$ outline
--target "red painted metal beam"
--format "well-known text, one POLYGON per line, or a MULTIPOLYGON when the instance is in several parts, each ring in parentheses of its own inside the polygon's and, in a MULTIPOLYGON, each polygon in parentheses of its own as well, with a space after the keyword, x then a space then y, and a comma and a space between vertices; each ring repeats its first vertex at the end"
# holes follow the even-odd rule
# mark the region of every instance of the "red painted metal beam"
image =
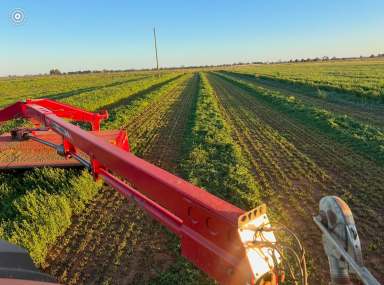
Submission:
POLYGON ((27 99, 26 102, 28 104, 37 104, 50 110, 56 114, 57 116, 69 119, 76 121, 87 122, 91 124, 93 131, 98 131, 100 128, 100 124, 101 120, 108 119, 108 112, 104 111, 100 113, 94 113, 82 110, 83 109, 78 108, 51 100, 47 99, 27 99))
MULTIPOLYGON (((76 121, 85 122, 90 123, 93 131, 97 131, 100 130, 100 122, 103 120, 108 119, 108 111, 103 111, 100 113, 94 113, 90 112, 62 103, 47 99, 28 99, 24 102, 18 102, 5 108, 1 110, 0 115, 0 121, 5 121, 17 118, 25 117, 25 107, 29 104, 35 104, 39 106, 43 107, 49 110, 53 113, 60 117, 65 118, 76 121)), ((37 118, 40 122, 42 121, 38 118, 37 118)))
POLYGON ((21 107, 24 117, 37 120, 62 136, 68 151, 73 151, 77 148, 89 155, 95 176, 103 177, 104 181, 125 195, 135 199, 142 208, 181 238, 182 255, 219 282, 225 284, 248 284, 252 278, 252 272, 243 247, 238 234, 238 218, 244 211, 198 187, 160 168, 155 166, 116 146, 110 144, 82 129, 69 123, 57 116, 63 114, 57 109, 51 110, 45 107, 53 107, 44 103, 40 105, 41 101, 28 101, 21 107), (132 185, 130 186, 114 176, 116 175, 123 178, 132 185))

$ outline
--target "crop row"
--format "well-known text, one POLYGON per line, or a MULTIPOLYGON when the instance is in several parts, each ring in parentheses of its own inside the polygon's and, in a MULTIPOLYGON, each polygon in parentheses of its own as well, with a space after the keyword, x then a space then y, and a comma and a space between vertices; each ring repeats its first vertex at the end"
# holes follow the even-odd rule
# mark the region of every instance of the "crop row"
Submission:
POLYGON ((334 112, 339 115, 347 115, 361 122, 383 128, 384 126, 384 105, 376 102, 363 102, 350 94, 328 91, 317 88, 310 89, 297 85, 288 84, 267 79, 262 79, 256 75, 248 74, 237 72, 231 72, 225 71, 229 75, 247 82, 253 85, 260 86, 271 90, 280 92, 282 95, 298 97, 303 103, 334 112))
POLYGON ((148 121, 148 116, 152 113, 166 114, 165 108, 170 108, 170 103, 174 101, 176 97, 180 95, 180 89, 185 85, 181 83, 191 79, 191 74, 187 74, 170 80, 167 80, 157 88, 148 92, 144 92, 140 97, 133 97, 128 105, 122 105, 115 108, 110 111, 109 118, 107 122, 102 127, 106 129, 126 129, 128 132, 131 147, 133 151, 137 151, 139 153, 145 151, 145 145, 151 145, 151 133, 162 126, 166 122, 153 120, 148 121), (142 132, 134 131, 138 128, 142 129, 142 132), (136 146, 140 146, 140 152, 136 146), (146 129, 142 128, 146 125, 146 129), (136 136, 140 134, 140 138, 136 136))
MULTIPOLYGON (((286 225, 300 234, 300 238, 307 244, 313 240, 310 233, 316 232, 316 228, 311 222, 311 215, 317 202, 314 193, 324 193, 330 178, 312 159, 301 152, 289 141, 260 117, 261 109, 261 104, 255 104, 240 90, 217 76, 209 75, 208 77, 216 93, 226 119, 235 131, 234 138, 240 145, 246 157, 251 163, 254 176, 260 187, 263 201, 267 203, 269 210, 269 214, 273 221, 277 221, 286 225), (302 220, 308 222, 303 226, 302 220)), ((279 235, 279 240, 284 240, 288 237, 279 235)), ((275 117, 274 113, 268 112, 268 116, 275 117)), ((307 261, 312 265, 312 257, 307 261)), ((317 246, 318 251, 323 250, 317 246)), ((312 246, 311 257, 313 252, 312 246)))
POLYGON ((274 101, 265 100, 267 95, 262 95, 254 89, 242 89, 243 86, 234 85, 246 95, 239 96, 244 102, 244 106, 252 106, 251 111, 269 125, 290 141, 298 149, 310 157, 322 168, 326 170, 328 175, 332 177, 332 181, 327 181, 328 188, 339 193, 348 201, 358 207, 355 211, 369 211, 380 208, 380 200, 383 181, 381 177, 382 169, 375 161, 365 157, 365 155, 355 151, 355 148, 349 146, 337 137, 331 135, 313 123, 314 119, 306 117, 304 121, 299 112, 292 112, 289 108, 287 112, 274 101), (353 197, 350 192, 354 193, 353 197), (366 181, 370 182, 368 185, 366 181))
POLYGON ((87 92, 83 92, 79 94, 61 99, 62 102, 82 108, 94 112, 103 109, 110 110, 121 105, 129 103, 129 101, 137 97, 138 98, 144 94, 156 89, 166 84, 181 75, 178 73, 168 73, 160 77, 148 77, 138 81, 128 82, 118 85, 87 92), (130 97, 134 95, 134 98, 130 97))
MULTIPOLYGON (((189 127, 185 130, 183 147, 184 159, 180 166, 180 175, 192 183, 240 207, 251 208, 260 204, 260 195, 258 186, 249 170, 249 163, 244 158, 240 148, 233 140, 231 136, 232 131, 222 115, 213 90, 204 73, 199 73, 199 87, 193 105, 193 111, 189 118, 189 127)), ((178 255, 177 259, 167 271, 163 272, 152 281, 153 284, 212 284, 212 281, 184 259, 178 255)), ((178 240, 174 239, 169 250, 179 250, 178 240)))
POLYGON ((188 157, 184 162, 183 167, 187 173, 186 178, 194 184, 204 188, 225 200, 229 201, 242 208, 251 208, 260 204, 260 198, 259 189, 249 170, 249 164, 243 157, 240 147, 234 141, 231 136, 231 129, 223 117, 215 97, 214 92, 207 79, 205 74, 201 73, 201 85, 199 90, 195 114, 195 120, 190 135, 190 141, 191 147, 188 157))
MULTIPOLYGON (((348 202, 352 208, 361 233, 365 238, 369 255, 373 260, 381 254, 377 249, 383 237, 369 231, 373 225, 369 220, 374 220, 377 228, 384 227, 383 220, 380 216, 382 196, 382 168, 325 133, 315 125, 310 124, 295 113, 281 109, 276 102, 267 100, 254 89, 248 89, 215 75, 211 75, 211 79, 225 109, 229 110, 231 121, 239 131, 241 144, 244 149, 249 149, 251 160, 256 169, 255 174, 264 194, 267 194, 268 205, 277 210, 289 213, 282 215, 283 220, 298 232, 306 245, 311 256, 315 257, 322 253, 322 248, 314 245, 321 239, 311 220, 311 215, 316 214, 317 204, 320 198, 325 195, 338 195, 348 202), (286 217, 293 218, 287 221, 286 217), (288 180, 284 181, 285 176, 288 180)), ((316 267, 326 266, 326 260, 317 260, 316 267)), ((322 278, 318 269, 312 271, 314 278, 322 278)), ((372 270, 377 266, 371 263, 372 270)), ((320 280, 314 279, 314 283, 320 280)))
POLYGON ((338 116, 331 112, 316 107, 305 105, 300 100, 295 97, 287 97, 277 92, 271 91, 261 87, 254 86, 248 83, 223 74, 218 75, 236 85, 247 90, 255 92, 260 96, 273 103, 279 108, 310 124, 314 125, 335 139, 351 147, 356 151, 381 164, 384 164, 384 134, 380 129, 361 123, 357 122, 348 116, 338 116))
MULTIPOLYGON (((160 77, 146 77, 140 80, 131 80, 120 82, 119 86, 111 85, 96 88, 84 89, 80 89, 83 91, 76 93, 68 92, 67 95, 59 98, 52 98, 68 104, 90 111, 96 112, 102 110, 109 110, 122 105, 128 104, 135 99, 153 91, 179 77, 182 74, 174 73, 167 73, 160 77)), ((21 119, 16 119, 0 124, 0 134, 6 133, 15 128, 28 125, 28 121, 21 119)), ((15 100, 19 100, 22 98, 15 98, 15 100)), ((84 127, 87 127, 83 124, 80 124, 84 127)))
POLYGON ((351 61, 341 62, 317 63, 273 64, 275 65, 262 65, 242 67, 238 70, 248 73, 261 75, 259 76, 296 85, 300 85, 315 88, 321 88, 325 90, 337 91, 351 93, 365 98, 382 99, 384 95, 384 79, 383 75, 384 67, 384 63, 382 59, 376 60, 351 61))
POLYGON ((102 88, 116 86, 128 82, 140 80, 149 77, 154 76, 150 73, 105 73, 95 74, 73 75, 47 76, 31 76, 11 78, 0 80, 0 106, 5 106, 19 100, 26 98, 40 98, 44 97, 56 99, 67 97, 84 92, 101 89, 102 88))
MULTIPOLYGON (((154 273, 169 264, 170 255, 164 247, 166 246, 166 239, 158 224, 147 217, 137 207, 128 207, 125 199, 113 190, 103 189, 91 203, 89 208, 78 216, 67 232, 51 250, 45 265, 46 271, 58 278, 60 282, 68 284, 99 283, 114 281, 119 283, 120 278, 132 282, 153 277, 154 273), (161 263, 154 257, 161 254, 166 260, 161 263)), ((128 105, 123 105, 110 110, 110 119, 103 128, 123 128, 128 131, 130 142, 134 152, 149 161, 154 162, 152 155, 163 142, 165 133, 173 131, 168 127, 172 123, 169 116, 174 107, 179 106, 183 111, 183 107, 178 105, 179 100, 183 100, 183 104, 188 102, 190 94, 183 91, 191 84, 191 75, 185 75, 131 101, 128 105)))
POLYGON ((69 171, 65 171, 62 169, 50 169, 37 169, 31 172, 27 172, 18 179, 14 179, 14 173, 8 174, 4 174, 0 177, 1 181, 0 194, 2 202, 1 213, 1 223, 0 234, 1 238, 23 246, 28 250, 35 263, 40 264, 44 259, 47 253, 48 247, 54 243, 57 237, 63 234, 70 224, 72 215, 79 213, 83 210, 87 201, 92 198, 101 187, 101 183, 94 183, 91 176, 87 172, 69 171))
MULTIPOLYGON (((93 182, 91 177, 87 172, 71 171, 60 169, 38 169, 26 172, 18 179, 14 179, 15 173, 4 174, 1 178, 2 182, 0 192, 2 198, 1 225, 0 236, 15 243, 23 246, 29 250, 34 261, 39 265, 43 262, 49 248, 59 236, 63 234, 70 224, 72 215, 80 213, 84 206, 97 192, 102 184, 93 182)), ((166 76, 160 79, 147 80, 145 84, 139 84, 136 88, 132 86, 124 90, 127 97, 134 93, 139 92, 163 81, 168 81, 171 77, 166 76)), ((4 132, 20 124, 20 121, 12 121, 2 126, 1 131, 4 132)), ((96 108, 105 104, 105 99, 93 102, 96 108)), ((119 88, 119 94, 111 97, 119 101, 124 95, 119 88)), ((82 103, 78 95, 76 101, 82 103)), ((113 89, 118 87, 109 87, 113 89)))
MULTIPOLYGON (((272 128, 257 116, 252 108, 253 104, 246 101, 242 94, 237 94, 236 90, 226 82, 216 76, 209 75, 209 79, 217 94, 217 97, 227 121, 231 124, 234 130, 234 135, 251 163, 254 174, 262 190, 263 199, 267 199, 272 206, 271 199, 278 197, 289 196, 290 191, 307 192, 316 184, 316 187, 324 189, 324 182, 330 179, 313 161, 302 153, 276 130, 272 128), (276 193, 276 189, 279 189, 279 193, 276 193)), ((260 105, 257 114, 260 114, 260 105)), ((300 209, 303 207, 296 207, 300 209)))

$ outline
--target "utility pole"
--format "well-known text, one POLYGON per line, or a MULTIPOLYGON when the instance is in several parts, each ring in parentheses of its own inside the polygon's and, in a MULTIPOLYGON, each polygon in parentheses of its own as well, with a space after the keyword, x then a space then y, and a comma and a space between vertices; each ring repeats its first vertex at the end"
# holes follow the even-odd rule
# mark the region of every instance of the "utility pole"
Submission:
POLYGON ((153 29, 154 41, 155 47, 156 63, 156 67, 158 75, 159 77, 159 70, 158 55, 157 46, 156 33, 155 26, 153 29))

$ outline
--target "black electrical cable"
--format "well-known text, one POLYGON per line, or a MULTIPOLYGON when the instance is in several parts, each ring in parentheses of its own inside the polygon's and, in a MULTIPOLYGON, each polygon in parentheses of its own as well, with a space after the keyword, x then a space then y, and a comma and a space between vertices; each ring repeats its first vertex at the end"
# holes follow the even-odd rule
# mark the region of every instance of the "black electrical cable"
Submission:
POLYGON ((267 231, 283 231, 291 235, 295 240, 298 246, 301 253, 301 264, 300 268, 303 272, 303 284, 307 285, 308 283, 308 276, 306 263, 305 256, 305 250, 296 234, 294 232, 284 225, 280 223, 275 223, 277 224, 281 227, 265 227, 258 230, 267 231))
MULTIPOLYGON (((296 284, 298 284, 296 278, 295 274, 293 272, 292 267, 286 258, 284 254, 284 247, 280 247, 281 242, 277 242, 273 243, 269 241, 267 241, 262 231, 261 233, 260 231, 262 239, 266 241, 268 245, 277 250, 283 262, 284 267, 288 267, 289 272, 291 277, 295 283, 296 284)), ((300 263, 298 263, 299 267, 300 267, 300 263)), ((302 270, 300 268, 301 274, 302 272, 302 270)))
POLYGON ((258 247, 265 247, 270 248, 277 251, 278 252, 281 259, 282 259, 282 263, 284 267, 288 266, 288 270, 292 279, 295 283, 296 284, 298 284, 297 281, 295 274, 294 274, 291 266, 287 259, 285 257, 283 253, 282 249, 277 246, 277 243, 273 243, 268 241, 256 241, 254 244, 258 247))
MULTIPOLYGON (((288 268, 289 273, 295 284, 298 284, 295 274, 293 272, 292 267, 288 261, 285 254, 288 250, 296 262, 300 270, 301 282, 304 285, 308 285, 308 276, 307 272, 304 247, 302 245, 296 234, 285 226, 280 224, 282 227, 265 227, 256 229, 254 239, 254 245, 257 245, 259 247, 265 247, 270 248, 277 251, 281 257, 282 262, 284 268, 288 268), (288 234, 293 237, 296 246, 298 250, 296 250, 286 243, 276 242, 271 242, 266 239, 263 233, 269 231, 280 232, 284 232, 288 234), (256 240, 257 237, 260 237, 261 241, 256 240), (301 253, 299 255, 297 251, 301 253)), ((276 268, 278 263, 275 259, 275 253, 272 254, 273 262, 276 268)))

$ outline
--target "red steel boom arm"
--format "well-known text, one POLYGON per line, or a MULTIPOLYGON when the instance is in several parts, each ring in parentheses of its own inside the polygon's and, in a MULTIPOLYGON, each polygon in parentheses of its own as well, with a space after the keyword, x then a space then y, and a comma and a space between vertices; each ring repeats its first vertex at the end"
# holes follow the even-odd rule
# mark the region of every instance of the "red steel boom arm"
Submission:
MULTIPOLYGON (((89 165, 95 177, 101 177, 108 184, 128 197, 132 198, 154 218, 181 238, 181 254, 213 278, 223 284, 251 284, 253 280, 259 278, 255 273, 247 256, 245 247, 239 235, 239 219, 245 212, 231 204, 205 191, 162 169, 139 158, 123 149, 117 145, 113 145, 66 121, 62 117, 91 123, 93 130, 99 130, 100 120, 107 118, 108 113, 95 114, 47 99, 39 99, 16 103, 0 111, 0 122, 17 117, 23 117, 31 120, 42 127, 50 129, 62 136, 65 156, 75 156, 78 149, 87 154, 90 159, 89 165), (116 175, 130 183, 129 185, 114 175, 116 175)), ((263 214, 255 211, 253 215, 263 214)))

